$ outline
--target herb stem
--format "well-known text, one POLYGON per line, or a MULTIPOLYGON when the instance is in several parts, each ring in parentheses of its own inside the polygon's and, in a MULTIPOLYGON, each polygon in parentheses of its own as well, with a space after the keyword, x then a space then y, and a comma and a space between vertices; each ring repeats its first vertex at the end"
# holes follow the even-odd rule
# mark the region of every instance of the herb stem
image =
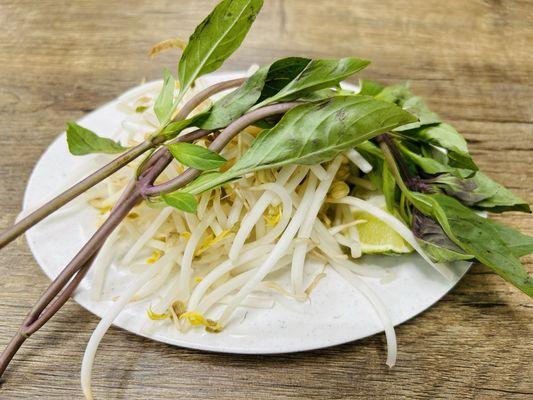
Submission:
POLYGON ((27 338, 38 330, 64 305, 90 268, 93 261, 104 242, 130 211, 142 198, 134 185, 126 189, 120 201, 111 212, 109 217, 49 286, 28 314, 17 333, 11 340, 0 356, 0 376, 2 375, 13 357, 27 338))
POLYGON ((0 234, 0 249, 30 228, 64 205, 106 178, 154 146, 152 142, 146 141, 129 150, 87 177, 70 188, 57 196, 0 234))
MULTIPOLYGON (((401 173, 398 167, 397 161, 391 148, 396 148, 394 145, 392 140, 389 135, 385 134, 381 134, 378 138, 380 149, 382 150, 385 160, 391 171, 394 177, 397 184, 405 195, 409 198, 409 190, 404 181, 401 173)), ((404 164, 404 174, 407 173, 407 168, 404 164)))
MULTIPOLYGON (((0 249, 2 248, 27 230, 75 198, 111 175, 150 149, 156 147, 164 140, 163 137, 155 137, 151 140, 148 140, 130 149, 112 161, 40 207, 36 210, 0 234, 0 249)), ((211 86, 201 91, 190 99, 180 110, 176 116, 177 120, 185 119, 195 108, 212 95, 225 90, 241 85, 246 79, 242 78, 218 83, 211 86)), ((180 141, 192 141, 197 139, 198 135, 183 135, 180 141)), ((168 152, 165 148, 155 152, 150 159, 161 157, 163 152, 168 152)), ((145 168, 149 167, 149 163, 145 168)))
MULTIPOLYGON (((191 132, 182 135, 175 138, 168 142, 168 144, 176 143, 181 142, 186 142, 191 143, 195 141, 212 133, 212 131, 205 130, 201 129, 198 129, 191 132)), ((168 158, 169 153, 166 147, 161 147, 157 149, 145 163, 140 172, 139 177, 146 171, 152 167, 155 164, 162 158, 168 158)))
POLYGON ((393 138, 388 134, 383 134, 379 136, 379 140, 385 143, 391 154, 403 178, 408 181, 410 178, 410 173, 408 168, 393 138))
POLYGON ((400 151, 397 144, 389 134, 383 134, 377 137, 386 160, 391 169, 395 169, 393 173, 396 181, 404 193, 409 197, 409 190, 412 191, 428 193, 433 193, 432 188, 422 179, 418 175, 412 176, 400 151))
POLYGON ((198 106, 207 99, 213 95, 225 90, 239 86, 243 84, 248 78, 240 78, 217 83, 206 88, 199 92, 190 99, 178 112, 173 120, 180 120, 184 119, 198 106))
MULTIPOLYGON (((237 119, 225 128, 215 139, 209 147, 209 151, 220 152, 237 134, 250 125, 267 117, 284 113, 302 103, 299 102, 286 102, 264 107, 250 112, 237 119)), ((145 197, 158 195, 173 192, 191 181, 200 175, 201 171, 191 168, 189 168, 177 177, 159 185, 153 185, 153 181, 142 176, 139 178, 141 193, 145 197)), ((170 152, 165 149, 166 153, 164 161, 168 164, 172 159, 170 152)))

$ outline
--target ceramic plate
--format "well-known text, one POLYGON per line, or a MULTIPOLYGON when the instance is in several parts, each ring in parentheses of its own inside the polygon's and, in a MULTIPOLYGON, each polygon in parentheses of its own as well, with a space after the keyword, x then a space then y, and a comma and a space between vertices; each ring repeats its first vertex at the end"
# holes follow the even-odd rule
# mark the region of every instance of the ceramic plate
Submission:
MULTIPOLYGON (((198 330, 180 333, 167 321, 149 322, 146 313, 150 300, 130 304, 116 319, 115 325, 133 333, 158 341, 178 346, 219 352, 264 354, 293 352, 316 349, 357 340, 383 331, 380 321, 367 300, 331 269, 326 269, 327 275, 313 291, 309 302, 302 303, 276 297, 276 304, 270 309, 240 309, 239 318, 217 335, 198 330)), ((429 308, 450 290, 462 278, 470 263, 457 263, 452 266, 456 273, 454 281, 448 281, 436 272, 417 255, 391 257, 383 256, 367 256, 358 261, 374 268, 394 271, 395 279, 387 283, 376 279, 365 279, 372 289, 381 297, 394 324, 398 325, 429 308)), ((37 261, 47 276, 53 279, 82 246, 95 230, 95 211, 83 202, 78 202, 75 207, 60 211, 58 216, 51 216, 27 232, 28 243, 37 261)), ((29 180, 24 199, 24 210, 32 209, 108 161, 109 156, 92 156, 74 157, 68 153, 64 132, 49 147, 38 162, 29 180)), ((132 278, 114 265, 110 265, 108 280, 104 289, 104 298, 110 300, 94 301, 89 294, 91 272, 83 281, 74 295, 75 302, 100 317, 109 309, 113 296, 119 295, 121 288, 132 278), (124 282, 117 286, 116 281, 124 282)), ((118 132, 126 116, 118 107, 118 100, 114 100, 82 118, 80 124, 102 135, 118 132)), ((206 85, 243 75, 236 73, 211 75, 205 78, 206 85)), ((143 90, 139 87, 131 90, 143 90)))

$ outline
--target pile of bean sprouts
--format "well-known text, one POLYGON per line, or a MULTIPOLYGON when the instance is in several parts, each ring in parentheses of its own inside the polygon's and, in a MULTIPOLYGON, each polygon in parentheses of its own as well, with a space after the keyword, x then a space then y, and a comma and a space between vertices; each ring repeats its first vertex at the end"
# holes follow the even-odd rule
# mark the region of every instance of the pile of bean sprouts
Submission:
MULTIPOLYGON (((118 314, 131 302, 150 299, 152 305, 145 311, 153 324, 171 323, 180 333, 194 328, 216 333, 233 323, 236 309, 242 306, 270 307, 269 301, 253 295, 260 291, 276 291, 297 301, 305 301, 325 273, 319 272, 310 283, 305 284, 304 277, 307 262, 316 260, 332 268, 365 296, 380 318, 386 334, 388 354, 386 363, 392 367, 396 359, 396 340, 393 325, 381 300, 360 277, 390 279, 384 271, 359 265, 356 261, 362 254, 356 225, 365 221, 354 218, 354 210, 361 210, 378 218, 394 230, 429 263, 445 275, 450 273, 441 265, 435 265, 423 252, 409 228, 381 207, 382 198, 364 175, 373 168, 358 152, 352 149, 321 165, 305 166, 292 165, 258 172, 200 195, 196 214, 188 213, 147 200, 134 208, 104 245, 93 267, 91 295, 94 300, 100 300, 111 260, 138 273, 125 291, 119 295, 92 335, 85 353, 82 366, 82 387, 89 396, 92 365, 99 342, 118 314), (281 269, 290 270, 291 288, 283 288, 269 277, 281 269), (353 195, 357 190, 375 194, 365 199, 353 195), (224 304, 223 312, 213 313, 214 306, 224 304)), ((157 120, 151 110, 161 84, 157 82, 120 98, 120 108, 125 115, 120 136, 123 142, 133 146, 143 140, 144 135, 157 129, 157 120)), ((134 175, 138 164, 133 163, 91 190, 88 201, 100 214, 100 222, 105 219, 127 183, 134 175)), ((239 134, 221 153, 228 161, 223 169, 232 165, 249 147, 259 132, 259 128, 249 127, 239 134)), ((159 178, 162 182, 176 176, 186 168, 175 160, 159 178)), ((208 147, 208 138, 196 143, 208 147)), ((203 87, 199 81, 191 95, 203 87)), ((200 106, 197 112, 209 106, 209 101, 200 106)))

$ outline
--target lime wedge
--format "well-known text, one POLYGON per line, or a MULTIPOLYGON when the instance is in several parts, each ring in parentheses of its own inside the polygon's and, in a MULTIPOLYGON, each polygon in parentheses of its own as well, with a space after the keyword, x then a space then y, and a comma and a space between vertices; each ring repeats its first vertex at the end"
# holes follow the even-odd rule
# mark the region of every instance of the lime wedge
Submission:
POLYGON ((367 254, 398 254, 409 253, 413 251, 412 247, 397 233, 386 224, 372 215, 362 211, 353 211, 354 219, 366 221, 356 225, 358 230, 362 253, 367 254))

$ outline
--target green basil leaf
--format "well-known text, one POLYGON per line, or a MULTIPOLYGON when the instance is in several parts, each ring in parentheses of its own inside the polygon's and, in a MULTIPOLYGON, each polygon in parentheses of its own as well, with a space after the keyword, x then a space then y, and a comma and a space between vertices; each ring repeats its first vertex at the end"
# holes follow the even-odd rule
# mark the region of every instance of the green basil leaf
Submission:
POLYGON ((287 101, 296 99, 306 94, 337 85, 339 82, 366 67, 370 62, 356 58, 350 57, 336 60, 327 59, 311 60, 297 76, 280 89, 277 93, 270 97, 265 99, 255 106, 257 108, 270 104, 282 101, 287 101))
POLYGON ((384 194, 387 210, 391 213, 396 213, 400 208, 398 205, 399 196, 401 193, 398 189, 394 176, 384 159, 381 149, 371 142, 370 141, 366 141, 354 147, 372 166, 372 170, 364 176, 376 187, 376 188, 384 194))
POLYGON ((481 217, 458 201, 448 196, 440 194, 426 195, 434 201, 434 214, 438 215, 437 219, 450 238, 467 254, 472 254, 482 263, 490 268, 503 278, 533 298, 533 278, 528 273, 515 255, 516 249, 510 249, 505 241, 509 239, 508 233, 502 238, 502 231, 494 227, 493 223, 481 217))
POLYGON ((494 181, 484 174, 478 171, 472 179, 472 180, 477 186, 476 193, 486 195, 483 199, 475 203, 474 207, 497 213, 508 211, 513 211, 532 212, 527 202, 514 194, 503 186, 494 181))
POLYGON ((441 123, 436 125, 426 126, 419 129, 403 131, 400 133, 409 138, 423 142, 439 146, 448 150, 449 166, 477 171, 478 168, 469 154, 466 141, 452 126, 445 123, 441 123))
MULTIPOLYGON (((395 105, 379 101, 367 96, 337 96, 325 101, 303 104, 287 112, 274 128, 262 132, 243 156, 239 159, 235 165, 215 180, 212 184, 238 177, 257 170, 292 164, 301 164, 310 165, 324 162, 332 159, 341 152, 402 124, 413 121, 414 117, 395 105)), ((189 187, 192 193, 200 193, 211 188, 206 184, 189 187)))
POLYGON ((358 93, 358 94, 363 95, 367 95, 375 97, 376 96, 385 88, 377 82, 365 79, 360 79, 359 82, 360 89, 358 93))
POLYGON ((104 138, 99 136, 90 130, 83 127, 73 122, 69 122, 67 125, 66 135, 68 147, 71 154, 76 155, 83 155, 95 153, 101 153, 112 154, 124 152, 128 148, 108 138, 104 138))
POLYGON ((181 92, 185 92, 199 76, 212 72, 218 69, 229 56, 239 47, 254 21, 263 4, 263 0, 222 0, 214 9, 199 25, 189 39, 188 45, 184 50, 179 63, 178 76, 181 86, 181 92))
POLYGON ((402 144, 397 144, 400 150, 406 158, 406 159, 421 168, 421 170, 428 174, 437 174, 446 173, 455 174, 455 169, 445 164, 443 164, 433 158, 429 157, 425 157, 413 151, 407 147, 402 144))
POLYGON ((240 87, 214 103, 206 119, 201 124, 200 128, 211 130, 224 127, 228 125, 243 114, 258 101, 264 86, 270 66, 266 66, 261 68, 254 74, 240 87))
POLYGON ((272 97, 277 94, 280 90, 286 86, 292 81, 308 66, 312 59, 297 57, 289 57, 278 60, 271 65, 260 97, 258 102, 261 102, 268 98, 272 97))
POLYGON ((396 131, 403 131, 414 128, 434 124, 440 122, 440 117, 435 113, 431 111, 421 96, 413 96, 405 101, 402 105, 403 109, 415 115, 419 118, 419 121, 408 125, 397 128, 396 131))
POLYGON ((268 168, 290 164, 301 164, 312 165, 333 159, 339 153, 391 129, 406 121, 414 120, 413 116, 393 105, 378 101, 368 96, 337 96, 325 101, 300 105, 286 113, 281 120, 274 128, 262 132, 249 149, 237 162, 231 170, 238 174, 246 173, 253 169, 268 168))
MULTIPOLYGON (((447 153, 440 148, 434 146, 430 144, 420 143, 416 143, 419 147, 419 152, 422 156, 432 158, 442 164, 449 165, 449 159, 447 153)), ((468 176, 470 177, 474 175, 474 172, 468 170, 468 176)), ((406 143, 412 147, 413 147, 415 143, 409 142, 406 143)))
POLYGON ((370 180, 372 184, 382 192, 384 192, 383 187, 383 167, 385 162, 383 154, 378 146, 373 143, 369 141, 365 141, 360 144, 355 146, 355 148, 372 166, 372 170, 366 174, 366 178, 370 180))
POLYGON ((389 212, 393 213, 395 209, 396 199, 396 187, 397 189, 396 182, 394 176, 385 162, 382 166, 382 186, 381 188, 386 200, 386 206, 389 212))
POLYGON ((449 165, 453 167, 468 169, 475 171, 478 170, 468 151, 467 145, 465 140, 451 125, 441 122, 440 117, 429 109, 426 103, 421 97, 413 95, 410 90, 408 84, 400 84, 384 88, 375 98, 396 104, 400 106, 405 110, 418 117, 419 121, 414 123, 397 128, 395 130, 408 138, 442 147, 448 150, 449 165))
POLYGON ((182 120, 172 122, 167 125, 163 129, 159 134, 165 137, 165 141, 176 137, 185 129, 192 126, 197 126, 201 125, 203 120, 209 115, 209 111, 204 113, 197 114, 192 117, 182 120))
POLYGON ((431 180, 435 185, 440 187, 447 194, 458 199, 464 204, 468 206, 493 212, 516 211, 531 212, 530 208, 527 202, 520 198, 504 187, 491 179, 479 171, 471 178, 467 179, 463 179, 445 174, 431 180))
POLYGON ((407 111, 418 117, 418 121, 411 123, 411 124, 396 128, 395 131, 402 131, 417 128, 425 125, 438 123, 441 121, 439 116, 435 113, 431 111, 424 101, 420 96, 416 96, 410 91, 408 83, 403 83, 386 87, 378 94, 376 96, 377 99, 395 104, 407 111))
POLYGON ((347 91, 342 90, 338 90, 331 88, 327 88, 325 89, 321 89, 302 96, 297 99, 300 101, 307 102, 311 102, 329 99, 334 96, 343 95, 352 95, 354 94, 347 91))
POLYGON ((290 57, 277 60, 269 66, 265 66, 261 68, 254 74, 239 88, 214 103, 210 111, 208 118, 201 124, 201 128, 206 129, 215 129, 224 127, 242 115, 258 102, 279 92, 284 86, 297 77, 300 72, 310 63, 310 59, 295 57, 290 57))
POLYGON ((405 101, 414 96, 410 90, 408 82, 404 82, 399 84, 388 86, 382 89, 378 95, 376 96, 378 99, 386 102, 395 104, 401 107, 405 101))
POLYGON ((525 235, 514 229, 501 224, 493 220, 487 220, 494 229, 498 231, 500 239, 504 241, 515 257, 521 257, 533 253, 533 237, 525 235))
POLYGON ((180 189, 184 192, 191 193, 200 193, 205 190, 214 189, 239 179, 240 178, 228 178, 224 173, 217 171, 206 171, 197 178, 182 189, 180 189), (201 189, 206 188, 208 189, 201 189))
POLYGON ((412 214, 412 231, 416 238, 423 244, 424 248, 434 261, 439 262, 450 262, 460 260, 466 260, 474 258, 474 255, 465 254, 460 247, 455 244, 446 234, 440 225, 432 218, 427 216, 415 209, 412 214))
POLYGON ((430 257, 434 262, 441 263, 446 263, 450 262, 471 260, 475 258, 473 255, 465 254, 462 250, 458 251, 454 251, 434 244, 430 242, 424 241, 420 239, 418 240, 422 246, 424 250, 430 257))
MULTIPOLYGON (((237 118, 241 116, 259 101, 259 103, 267 98, 275 96, 288 85, 298 78, 299 74, 312 62, 320 64, 324 62, 329 62, 333 60, 312 60, 305 58, 291 57, 278 60, 273 63, 269 66, 262 67, 254 74, 239 88, 214 103, 206 118, 199 127, 206 129, 215 129, 227 126, 237 118)), ((307 101, 315 101, 346 93, 329 87, 308 92, 299 99, 307 101)), ((258 124, 265 128, 269 128, 276 124, 271 124, 267 121, 261 121, 258 124)), ((313 85, 309 90, 315 90, 313 85)))
POLYGON ((375 162, 380 163, 384 162, 384 158, 383 154, 381 150, 377 145, 370 141, 365 141, 355 146, 355 149, 365 157, 372 164, 372 160, 375 160, 375 162))
POLYGON ((443 175, 432 181, 445 192, 444 193, 459 200, 463 205, 472 206, 476 203, 486 198, 486 194, 478 191, 478 188, 472 179, 462 179, 448 175, 443 175))
POLYGON ((174 193, 160 195, 164 202, 168 205, 183 211, 191 213, 195 213, 197 209, 198 204, 196 198, 191 194, 183 192, 172 192, 174 193))
POLYGON ((164 76, 163 85, 161 90, 154 104, 154 111, 159 121, 164 126, 170 119, 174 110, 174 100, 175 80, 169 70, 165 68, 164 71, 164 76))
POLYGON ((200 170, 204 170, 217 169, 227 161, 225 158, 216 153, 215 153, 208 149, 194 144, 182 142, 175 143, 166 145, 173 156, 175 158, 184 165, 200 170))

